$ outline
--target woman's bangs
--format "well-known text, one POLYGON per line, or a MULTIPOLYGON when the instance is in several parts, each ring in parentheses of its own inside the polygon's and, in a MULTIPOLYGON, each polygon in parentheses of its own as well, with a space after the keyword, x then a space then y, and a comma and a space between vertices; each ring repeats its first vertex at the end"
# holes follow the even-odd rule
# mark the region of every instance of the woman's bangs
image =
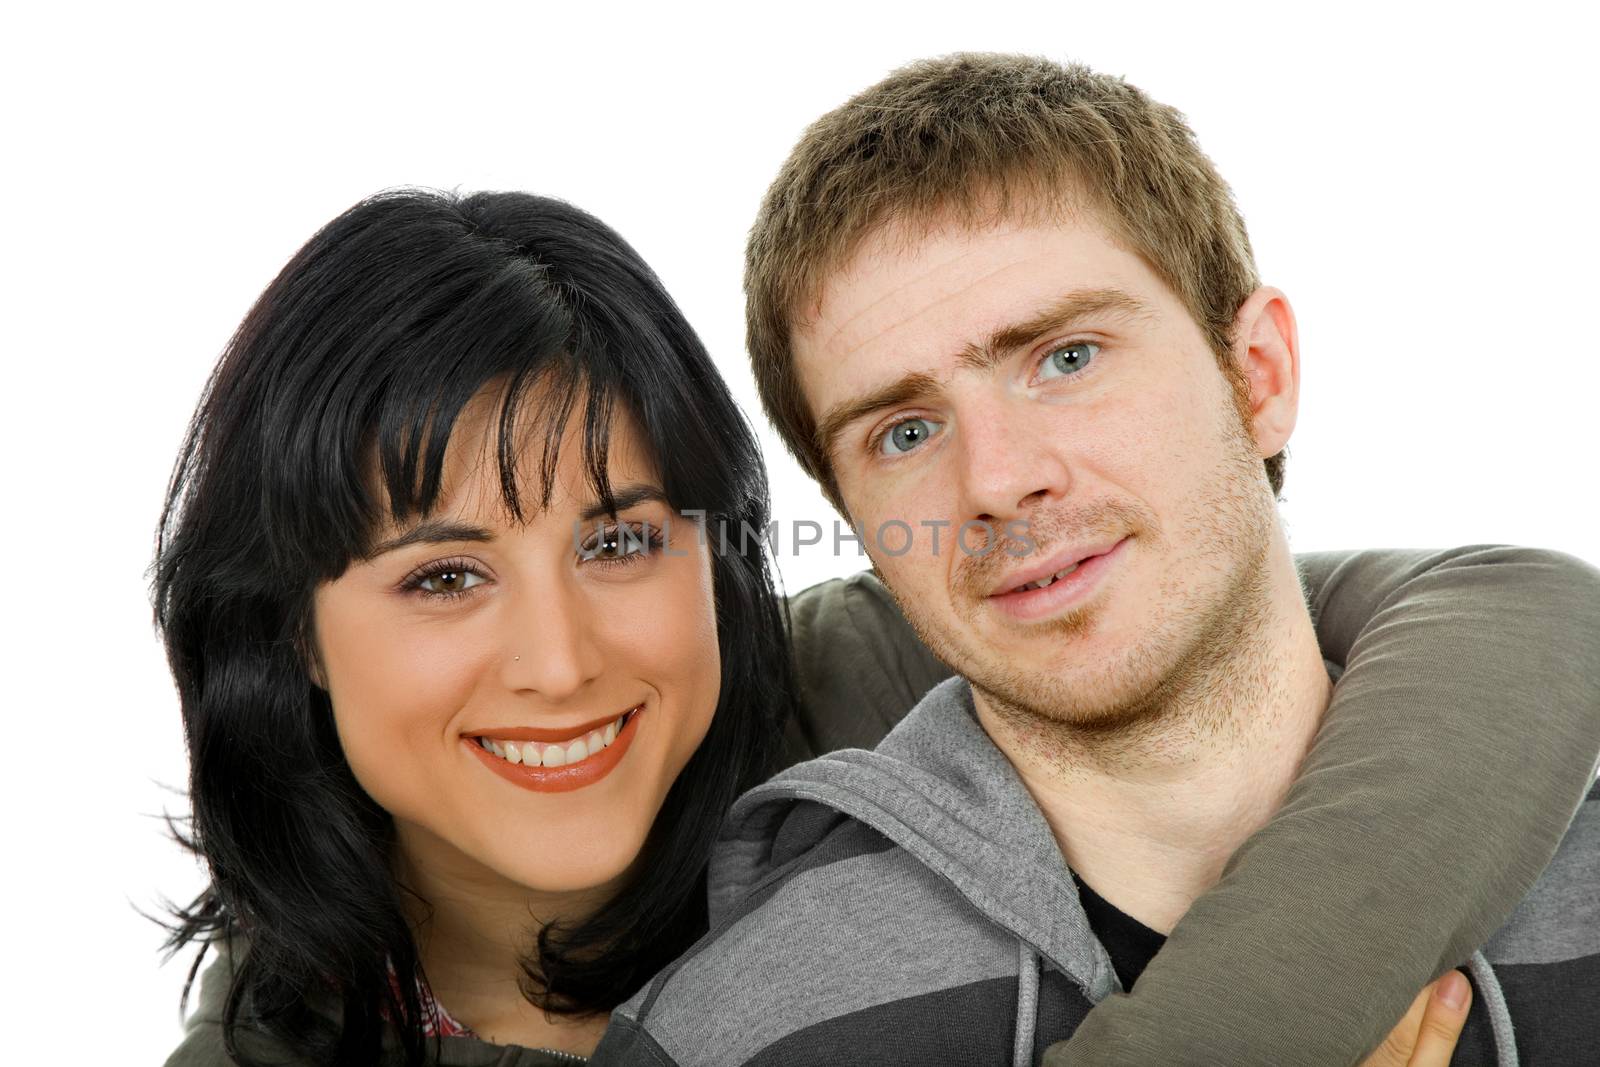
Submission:
MULTIPOLYGON (((519 525, 550 508, 564 445, 581 448, 582 470, 595 498, 610 512, 616 509, 609 472, 611 434, 618 414, 632 414, 634 405, 619 382, 608 380, 603 361, 558 353, 529 361, 509 372, 484 376, 453 373, 451 384, 419 395, 386 397, 372 438, 375 446, 375 479, 383 506, 373 509, 373 529, 366 532, 369 545, 382 521, 397 525, 430 515, 442 503, 450 445, 470 404, 493 404, 490 428, 498 492, 505 515, 519 525), (575 434, 568 430, 576 417, 575 434)), ((661 442, 647 442, 652 463, 662 454, 661 442)))

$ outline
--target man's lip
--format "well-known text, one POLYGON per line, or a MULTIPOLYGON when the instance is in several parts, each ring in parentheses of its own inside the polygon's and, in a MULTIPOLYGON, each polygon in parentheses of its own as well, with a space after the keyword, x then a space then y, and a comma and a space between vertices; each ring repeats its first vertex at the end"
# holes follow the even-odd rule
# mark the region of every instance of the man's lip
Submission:
POLYGON ((545 728, 518 726, 497 727, 471 730, 461 734, 467 738, 489 738, 506 741, 530 741, 546 743, 554 743, 575 740, 593 730, 602 729, 625 714, 643 710, 644 706, 642 702, 609 716, 569 727, 545 728))
POLYGON ((1091 545, 1064 549, 1046 561, 1013 571, 999 582, 988 596, 999 596, 1014 592, 1024 585, 1054 574, 1061 570, 1097 556, 1104 555, 1116 548, 1127 537, 1122 537, 1091 545))

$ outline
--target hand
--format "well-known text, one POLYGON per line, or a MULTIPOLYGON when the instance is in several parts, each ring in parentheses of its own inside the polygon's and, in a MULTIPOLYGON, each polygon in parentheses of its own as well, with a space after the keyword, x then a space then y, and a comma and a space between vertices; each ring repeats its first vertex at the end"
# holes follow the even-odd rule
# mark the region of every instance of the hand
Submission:
POLYGON ((1379 1047, 1362 1063, 1360 1067, 1448 1067, 1470 1008, 1471 988, 1461 971, 1452 970, 1422 990, 1406 1014, 1379 1047))

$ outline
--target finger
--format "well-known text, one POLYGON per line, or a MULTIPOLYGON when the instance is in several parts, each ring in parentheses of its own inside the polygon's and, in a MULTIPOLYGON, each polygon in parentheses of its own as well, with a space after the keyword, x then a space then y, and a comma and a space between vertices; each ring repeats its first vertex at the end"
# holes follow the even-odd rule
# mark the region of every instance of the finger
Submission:
POLYGON ((1433 994, 1429 999, 1419 1028, 1417 1040, 1408 1067, 1448 1067, 1468 1015, 1472 997, 1470 984, 1462 972, 1453 969, 1435 983, 1433 994))
POLYGON ((1363 1061, 1360 1067, 1408 1067, 1419 1036, 1421 1025, 1437 983, 1431 983, 1418 994, 1405 1014, 1377 1048, 1363 1061))

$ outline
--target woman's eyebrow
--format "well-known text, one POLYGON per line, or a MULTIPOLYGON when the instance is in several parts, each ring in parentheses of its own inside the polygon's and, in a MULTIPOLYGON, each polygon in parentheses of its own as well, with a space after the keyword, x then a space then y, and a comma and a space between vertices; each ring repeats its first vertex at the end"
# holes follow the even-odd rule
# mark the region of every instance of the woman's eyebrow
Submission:
POLYGON ((395 550, 417 544, 428 544, 463 541, 470 542, 489 542, 494 540, 494 534, 486 528, 448 520, 425 520, 409 530, 397 536, 378 543, 367 555, 370 559, 395 550))
POLYGON ((585 507, 581 513, 580 521, 588 521, 604 517, 609 517, 642 503, 651 501, 665 503, 666 499, 663 490, 653 484, 637 483, 624 486, 612 492, 612 506, 608 507, 603 501, 597 501, 585 507))

